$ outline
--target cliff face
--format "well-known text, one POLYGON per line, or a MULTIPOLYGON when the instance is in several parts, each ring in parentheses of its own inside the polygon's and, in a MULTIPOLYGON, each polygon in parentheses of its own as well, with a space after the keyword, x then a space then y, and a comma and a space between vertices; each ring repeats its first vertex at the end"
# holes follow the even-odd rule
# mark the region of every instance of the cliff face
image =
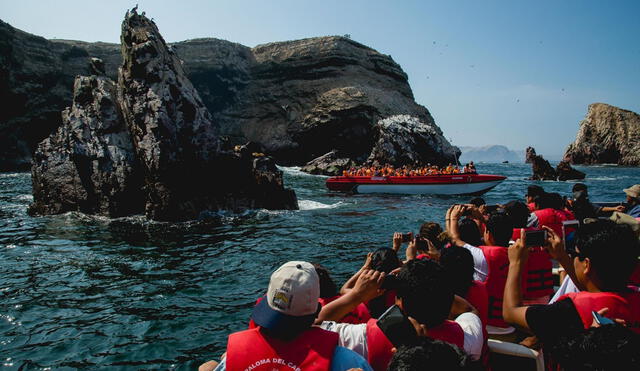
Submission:
MULTIPOLYGON (((251 150, 242 148, 232 151, 223 148, 225 143, 219 136, 219 128, 184 72, 181 61, 163 39, 154 23, 134 10, 126 14, 121 35, 123 63, 119 70, 117 85, 105 76, 77 77, 74 89, 73 106, 63 112, 63 125, 55 134, 41 142, 37 150, 32 170, 34 186, 34 202, 29 211, 34 214, 53 214, 72 210, 109 216, 119 216, 145 213, 150 219, 170 221, 196 219, 206 212, 224 209, 239 210, 250 208, 297 209, 296 193, 283 187, 282 174, 269 157, 253 156, 251 150)), ((102 62, 95 60, 93 70, 102 71, 102 62)))
POLYGON ((640 114, 601 103, 594 103, 589 106, 587 115, 581 123, 575 141, 569 145, 564 155, 564 160, 576 164, 596 164, 609 163, 632 166, 640 166, 640 114))
MULTIPOLYGON (((394 115, 409 115, 435 131, 433 143, 445 143, 443 148, 434 148, 434 153, 449 153, 448 144, 426 108, 415 103, 406 75, 390 57, 344 37, 321 37, 301 40, 266 44, 251 48, 218 39, 198 39, 170 44, 168 48, 184 61, 183 68, 219 128, 221 135, 228 136, 235 145, 249 140, 259 143, 281 163, 299 165, 334 150, 360 163, 368 159, 378 138, 377 123, 394 115)), ((15 29, 5 23, 0 23, 0 95, 11 108, 0 115, 0 134, 4 145, 0 147, 0 171, 26 166, 37 143, 54 131, 61 123, 59 112, 71 103, 73 77, 88 74, 89 57, 99 57, 105 62, 106 76, 115 79, 121 60, 119 45, 62 40, 50 41, 15 29)), ((437 158, 432 162, 443 163, 453 161, 453 155, 437 158)))

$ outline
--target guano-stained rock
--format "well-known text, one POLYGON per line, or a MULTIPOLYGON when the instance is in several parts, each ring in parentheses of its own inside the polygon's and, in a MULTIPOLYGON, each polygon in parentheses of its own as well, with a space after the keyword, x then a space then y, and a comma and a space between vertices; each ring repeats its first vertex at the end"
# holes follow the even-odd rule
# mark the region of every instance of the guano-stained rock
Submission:
POLYGON ((589 106, 587 115, 581 123, 575 140, 566 150, 563 159, 574 164, 601 164, 606 163, 630 166, 640 166, 640 116, 636 113, 606 104, 600 103, 594 103, 589 106))

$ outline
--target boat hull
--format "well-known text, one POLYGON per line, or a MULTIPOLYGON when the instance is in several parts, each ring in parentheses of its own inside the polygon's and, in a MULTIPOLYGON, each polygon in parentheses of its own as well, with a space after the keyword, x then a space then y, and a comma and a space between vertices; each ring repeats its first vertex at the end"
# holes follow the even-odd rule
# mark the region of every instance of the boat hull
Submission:
POLYGON ((487 192, 502 182, 507 177, 495 175, 481 174, 470 175, 442 175, 407 177, 332 177, 327 180, 326 184, 329 189, 334 191, 351 192, 368 194, 372 193, 395 194, 429 194, 452 195, 479 195, 487 192))

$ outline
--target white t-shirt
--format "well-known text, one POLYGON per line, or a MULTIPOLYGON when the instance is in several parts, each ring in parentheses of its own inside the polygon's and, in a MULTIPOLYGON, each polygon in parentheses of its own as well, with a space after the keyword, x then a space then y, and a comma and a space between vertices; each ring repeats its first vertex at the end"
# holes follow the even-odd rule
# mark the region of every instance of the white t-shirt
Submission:
MULTIPOLYGON (((339 333, 339 341, 338 345, 350 349, 359 354, 365 359, 368 359, 368 352, 366 336, 366 324, 357 324, 339 323, 331 321, 325 321, 319 326, 326 330, 339 333)), ((462 328, 464 335, 464 350, 476 360, 480 357, 484 341, 481 319, 475 314, 468 312, 460 315, 455 320, 462 328)))
POLYGON ((482 250, 478 247, 473 246, 469 244, 465 243, 463 247, 470 251, 473 257, 474 263, 474 280, 480 281, 482 282, 486 281, 488 274, 488 264, 486 260, 485 256, 482 250))

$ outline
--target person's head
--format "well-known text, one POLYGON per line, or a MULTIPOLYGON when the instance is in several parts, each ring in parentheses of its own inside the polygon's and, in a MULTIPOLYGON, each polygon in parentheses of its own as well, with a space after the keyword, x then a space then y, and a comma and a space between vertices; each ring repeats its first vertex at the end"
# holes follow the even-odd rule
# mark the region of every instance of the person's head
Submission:
POLYGON ((582 183, 576 183, 572 188, 572 193, 579 192, 588 192, 588 189, 586 185, 582 183))
POLYGON ((547 193, 543 193, 543 194, 536 196, 533 201, 535 205, 535 209, 540 210, 550 208, 554 207, 553 206, 553 202, 551 194, 547 193))
POLYGON ((374 251, 371 260, 371 268, 377 271, 381 272, 388 273, 397 268, 401 265, 401 263, 397 256, 397 253, 393 249, 389 248, 381 248, 374 251))
POLYGON ((525 196, 527 204, 533 202, 534 198, 538 196, 543 194, 545 192, 543 188, 539 186, 535 185, 531 185, 527 187, 527 192, 525 196))
POLYGON ((593 327, 576 333, 568 334, 562 337, 548 347, 551 356, 565 371, 602 370, 640 370, 640 336, 628 328, 618 325, 605 325, 598 327, 593 327))
POLYGON ((505 204, 504 208, 512 223, 514 228, 527 228, 527 223, 530 213, 527 205, 522 202, 513 200, 505 204))
POLYGON ((441 250, 446 242, 446 238, 444 238, 442 234, 443 230, 439 224, 434 222, 427 222, 422 224, 419 231, 419 237, 429 240, 437 250, 441 250))
POLYGON ((330 298, 336 296, 338 292, 337 286, 331 277, 328 270, 322 265, 314 262, 312 263, 319 278, 320 290, 320 298, 330 298))
POLYGON ((427 369, 436 371, 441 370, 445 371, 472 370, 480 369, 476 363, 462 350, 455 346, 445 342, 428 338, 422 338, 420 344, 413 346, 401 346, 393 356, 388 367, 389 371, 419 371, 427 369))
POLYGON ((472 285, 474 272, 474 262, 472 254, 465 248, 454 245, 448 248, 442 250, 440 258, 440 263, 444 269, 452 286, 454 293, 465 298, 469 288, 472 285))
POLYGON ((461 240, 473 246, 480 246, 482 243, 482 236, 479 228, 475 221, 471 219, 465 218, 458 221, 458 229, 459 235, 461 240))
POLYGON ((609 220, 596 220, 590 223, 585 223, 578 228, 575 241, 575 250, 568 250, 569 255, 573 257, 573 262, 578 280, 587 288, 589 283, 604 291, 618 291, 624 289, 631 275, 637 264, 640 251, 640 244, 636 236, 629 226, 622 224, 616 224, 609 220))
POLYGON ((564 208, 565 203, 563 197, 558 193, 547 193, 549 207, 550 207, 556 210, 563 210, 564 208))
POLYGON ((320 290, 319 278, 313 265, 303 261, 291 261, 284 264, 273 273, 270 280, 266 296, 254 307, 251 318, 255 323, 272 336, 283 339, 292 339, 311 326, 320 310, 320 305, 318 301, 320 290))
POLYGON ((411 317, 421 324, 429 328, 434 327, 441 324, 448 316, 453 299, 453 292, 444 270, 440 264, 430 259, 409 260, 397 274, 399 283, 396 294, 397 297, 396 302, 401 308, 406 315, 411 317))
POLYGON ((506 212, 496 211, 491 214, 486 224, 486 228, 484 234, 485 245, 499 246, 508 247, 509 242, 513 233, 513 224, 510 218, 506 212))
POLYGON ((639 204, 640 204, 640 184, 637 184, 623 190, 625 192, 626 196, 627 202, 634 205, 639 204))
POLYGON ((486 204, 485 200, 483 198, 479 197, 475 197, 469 201, 469 203, 475 205, 473 206, 479 207, 486 204))

